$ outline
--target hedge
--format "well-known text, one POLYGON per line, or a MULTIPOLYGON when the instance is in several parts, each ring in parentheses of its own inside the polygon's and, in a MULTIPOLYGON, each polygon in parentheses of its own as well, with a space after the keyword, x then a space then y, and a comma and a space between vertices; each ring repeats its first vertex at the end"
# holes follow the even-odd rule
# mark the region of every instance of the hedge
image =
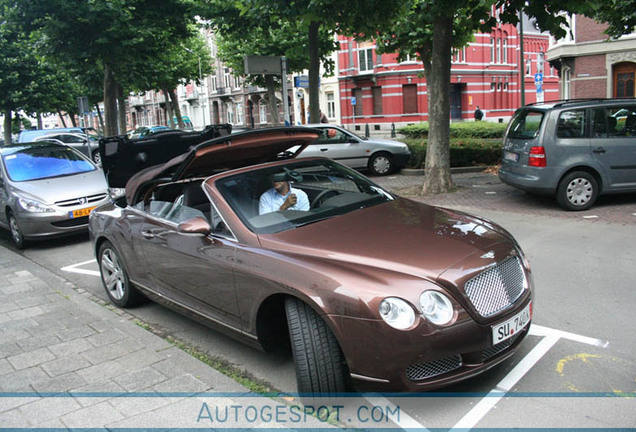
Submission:
MULTIPOLYGON (((501 158, 501 139, 460 138, 452 138, 450 144, 450 153, 451 167, 460 167, 484 165, 495 165, 499 163, 501 158)), ((417 139, 407 138, 400 140, 407 144, 410 149, 412 154, 406 168, 423 168, 425 163, 427 139, 417 139)))
MULTIPOLYGON (((487 139, 502 138, 507 125, 506 123, 498 123, 492 122, 481 121, 477 122, 472 122, 450 123, 450 134, 451 138, 480 138, 487 139)), ((397 131, 408 138, 426 138, 428 135, 428 130, 429 126, 427 122, 423 122, 398 129, 397 131)))

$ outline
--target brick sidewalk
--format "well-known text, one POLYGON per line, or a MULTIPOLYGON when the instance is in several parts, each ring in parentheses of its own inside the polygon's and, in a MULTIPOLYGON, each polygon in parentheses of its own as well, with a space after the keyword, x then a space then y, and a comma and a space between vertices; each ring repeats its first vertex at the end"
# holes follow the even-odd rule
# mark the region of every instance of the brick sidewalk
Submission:
MULTIPOLYGON (((154 428, 213 427, 202 404, 209 403, 213 407, 248 407, 252 409, 274 409, 281 404, 271 399, 250 394, 246 388, 135 323, 125 312, 95 303, 90 294, 11 251, 0 247, 0 428, 154 428)), ((231 427, 271 427, 270 423, 243 417, 232 423, 231 427)), ((302 426, 329 427, 310 416, 302 426)))

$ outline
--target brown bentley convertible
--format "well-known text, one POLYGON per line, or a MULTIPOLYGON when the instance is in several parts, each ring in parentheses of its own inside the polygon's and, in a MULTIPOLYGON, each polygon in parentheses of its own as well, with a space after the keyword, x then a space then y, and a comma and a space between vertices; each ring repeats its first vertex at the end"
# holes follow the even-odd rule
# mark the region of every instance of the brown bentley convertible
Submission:
POLYGON ((507 231, 488 220, 411 201, 390 193, 357 172, 326 158, 295 158, 319 133, 311 128, 294 127, 257 130, 218 137, 172 135, 154 148, 137 146, 123 137, 103 140, 100 149, 105 171, 118 188, 126 181, 126 197, 91 212, 90 229, 105 289, 111 301, 121 307, 133 306, 146 296, 266 351, 292 342, 299 392, 328 393, 345 391, 352 386, 358 389, 413 391, 433 389, 474 376, 510 357, 526 336, 532 315, 532 283, 530 269, 518 244, 507 231), (162 154, 162 145, 173 147, 162 154), (127 167, 117 172, 120 163, 127 167))

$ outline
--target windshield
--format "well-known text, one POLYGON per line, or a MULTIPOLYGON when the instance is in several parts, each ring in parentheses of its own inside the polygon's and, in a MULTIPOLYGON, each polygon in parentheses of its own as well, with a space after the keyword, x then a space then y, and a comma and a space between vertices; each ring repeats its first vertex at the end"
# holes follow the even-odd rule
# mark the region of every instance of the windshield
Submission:
POLYGON ((9 177, 12 181, 18 182, 43 179, 62 176, 72 175, 95 170, 95 166, 70 148, 62 146, 54 146, 50 147, 38 147, 26 148, 17 152, 3 156, 4 163, 9 177))
POLYGON ((280 166, 267 168, 220 179, 215 182, 216 186, 237 215, 250 230, 258 234, 269 234, 296 228, 389 201, 395 199, 391 194, 354 171, 328 160, 300 161, 280 166))
POLYGON ((508 131, 508 137, 524 139, 536 137, 538 133, 544 117, 544 112, 522 109, 517 112, 511 121, 508 131))

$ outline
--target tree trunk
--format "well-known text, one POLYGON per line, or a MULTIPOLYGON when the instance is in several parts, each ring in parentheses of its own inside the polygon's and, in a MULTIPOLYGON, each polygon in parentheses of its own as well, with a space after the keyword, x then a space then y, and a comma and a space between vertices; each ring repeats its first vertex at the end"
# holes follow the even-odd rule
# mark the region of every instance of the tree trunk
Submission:
POLYGON ((127 130, 126 111, 126 100, 124 96, 124 92, 123 88, 119 82, 116 82, 117 101, 118 111, 118 134, 125 134, 127 130))
POLYGON ((62 123, 62 125, 65 129, 67 127, 66 122, 64 118, 64 114, 59 110, 58 111, 58 115, 62 123))
POLYGON ((104 64, 104 109, 105 113, 104 136, 112 136, 117 134, 117 112, 116 89, 116 84, 113 72, 109 64, 104 64))
POLYGON ((429 100, 429 129, 425 168, 425 177, 422 194, 432 194, 448 192, 453 186, 450 171, 450 102, 449 98, 450 88, 451 55, 452 41, 453 17, 438 17, 433 23, 433 38, 431 62, 431 67, 427 74, 427 88, 429 100))
POLYGON ((12 110, 8 106, 5 110, 4 114, 3 133, 4 145, 9 145, 12 141, 11 137, 12 127, 12 110))
POLYGON ((275 83, 273 75, 265 75, 266 86, 267 90, 268 98, 268 105, 273 125, 278 126, 280 125, 278 106, 276 101, 275 90, 275 83))
POLYGON ((319 91, 320 69, 319 46, 319 28, 320 24, 318 22, 312 21, 309 26, 308 40, 309 62, 309 111, 310 121, 313 123, 320 123, 320 106, 319 91))
POLYGON ((37 129, 43 129, 43 122, 41 113, 37 113, 36 115, 37 123, 37 129))
POLYGON ((165 95, 169 98, 169 102, 168 106, 170 107, 171 111, 169 111, 169 114, 173 123, 172 117, 177 117, 177 124, 173 125, 180 129, 184 129, 185 127, 180 109, 178 97, 174 89, 168 88, 167 87, 163 90, 165 95))
POLYGON ((99 121, 99 123, 101 127, 102 132, 106 130, 105 129, 104 118, 103 117, 98 103, 96 103, 95 106, 96 111, 98 115, 99 121))

